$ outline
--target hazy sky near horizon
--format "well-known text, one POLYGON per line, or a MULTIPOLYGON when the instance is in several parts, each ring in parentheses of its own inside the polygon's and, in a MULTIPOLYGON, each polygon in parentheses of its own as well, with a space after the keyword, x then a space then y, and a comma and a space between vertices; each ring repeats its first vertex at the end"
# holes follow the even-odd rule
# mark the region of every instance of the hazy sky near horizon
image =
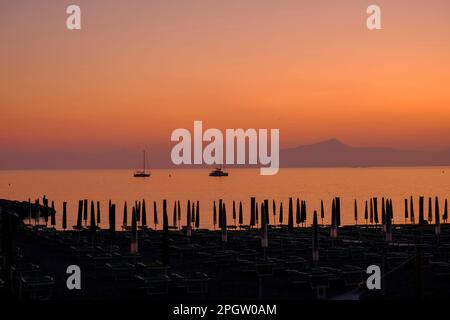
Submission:
POLYGON ((87 153, 150 149, 154 155, 169 158, 171 132, 178 127, 192 130, 193 120, 202 120, 205 128, 280 128, 281 148, 336 138, 352 145, 385 146, 407 149, 437 149, 450 147, 450 0, 347 1, 321 0, 211 0, 111 1, 91 0, 49 1, 0 0, 0 69, 0 138, 0 149, 12 159, 39 153, 76 152, 87 153), (66 6, 77 3, 82 9, 82 29, 77 31, 66 30, 66 6), (377 3, 382 9, 382 30, 370 31, 366 28, 366 7, 377 3))

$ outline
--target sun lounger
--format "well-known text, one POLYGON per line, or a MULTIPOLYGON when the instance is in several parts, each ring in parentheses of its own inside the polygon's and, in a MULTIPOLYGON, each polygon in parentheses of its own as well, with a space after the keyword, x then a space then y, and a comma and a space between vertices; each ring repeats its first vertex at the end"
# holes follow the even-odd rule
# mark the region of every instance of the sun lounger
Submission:
POLYGON ((200 272, 196 272, 191 274, 185 274, 181 275, 177 273, 173 273, 170 277, 174 280, 178 288, 184 288, 186 291, 186 293, 195 294, 199 294, 204 295, 208 293, 208 282, 210 279, 207 274, 200 272))
POLYGON ((39 275, 23 275, 20 279, 19 298, 22 299, 26 297, 30 299, 37 300, 48 300, 52 296, 54 281, 52 277, 38 274, 39 275))
POLYGON ((92 254, 87 254, 86 256, 88 260, 90 266, 95 270, 104 269, 105 265, 105 263, 110 262, 113 260, 113 255, 110 253, 94 253, 92 254))
POLYGON ((364 282, 364 278, 365 272, 362 268, 356 266, 348 265, 344 265, 341 269, 345 285, 347 286, 351 286, 358 285, 363 282, 364 282))
POLYGON ((299 286, 298 285, 302 286, 309 285, 309 278, 307 273, 306 272, 302 272, 298 270, 291 269, 287 269, 286 271, 289 277, 290 281, 291 284, 295 285, 299 286))
POLYGON ((154 274, 152 275, 135 275, 135 279, 139 281, 141 284, 139 288, 145 290, 147 295, 164 295, 168 294, 170 279, 167 275, 161 274, 154 274))
POLYGON ((318 287, 325 288, 329 288, 330 286, 330 277, 331 277, 329 273, 320 268, 315 268, 308 273, 308 277, 309 283, 312 289, 317 289, 318 287))
POLYGON ((170 267, 165 265, 158 261, 157 262, 147 263, 138 263, 137 266, 137 273, 140 275, 145 276, 159 274, 163 275, 167 275, 170 268, 170 267))
POLYGON ((450 278, 450 263, 446 262, 430 262, 430 265, 433 276, 436 277, 446 279, 450 278))
POLYGON ((14 293, 18 292, 20 287, 20 281, 21 277, 27 275, 31 276, 39 274, 40 270, 39 266, 35 264, 27 263, 20 263, 20 264, 12 266, 11 265, 10 272, 10 277, 11 291, 14 293))
POLYGON ((133 278, 136 274, 136 265, 126 262, 111 262, 105 264, 106 268, 110 270, 112 275, 113 276, 115 280, 128 280, 133 278))

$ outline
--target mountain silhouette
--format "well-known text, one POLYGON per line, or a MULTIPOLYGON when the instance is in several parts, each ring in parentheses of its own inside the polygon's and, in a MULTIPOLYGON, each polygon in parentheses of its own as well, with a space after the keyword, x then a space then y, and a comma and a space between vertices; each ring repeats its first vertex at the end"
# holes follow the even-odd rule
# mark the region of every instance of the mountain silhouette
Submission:
POLYGON ((330 139, 318 143, 299 146, 294 148, 286 149, 280 151, 280 163, 281 167, 356 167, 379 166, 443 166, 450 165, 450 150, 436 151, 403 150, 383 147, 356 147, 348 145, 336 139, 330 139))

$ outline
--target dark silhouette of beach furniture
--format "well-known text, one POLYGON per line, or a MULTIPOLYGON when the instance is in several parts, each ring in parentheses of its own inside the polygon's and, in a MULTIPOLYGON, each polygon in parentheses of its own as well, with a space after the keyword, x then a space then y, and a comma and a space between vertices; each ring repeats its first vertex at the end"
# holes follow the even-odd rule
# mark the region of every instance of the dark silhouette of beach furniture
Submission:
POLYGON ((26 263, 22 261, 19 260, 17 264, 10 267, 10 278, 11 292, 14 294, 20 294, 19 290, 20 288, 20 283, 21 277, 26 276, 34 276, 39 274, 40 270, 39 266, 35 264, 31 263, 26 263))
POLYGON ((168 275, 168 270, 171 268, 158 261, 152 261, 154 262, 142 263, 138 263, 136 266, 136 272, 135 279, 140 283, 138 288, 145 291, 146 295, 168 295, 169 289, 170 279, 168 275))
POLYGON ((439 279, 448 281, 450 278, 450 262, 438 261, 435 262, 431 261, 430 263, 430 267, 432 271, 434 277, 439 279))
POLYGON ((340 268, 341 269, 344 282, 345 286, 353 286, 357 285, 357 286, 364 281, 365 275, 365 270, 360 267, 351 265, 345 265, 340 268))
POLYGON ((169 275, 168 274, 168 270, 171 268, 168 266, 163 264, 163 263, 159 261, 155 261, 153 262, 149 262, 143 263, 141 262, 136 264, 138 274, 144 276, 155 274, 169 275))
POLYGON ((316 295, 317 299, 325 299, 326 297, 326 293, 328 288, 330 288, 330 278, 334 279, 334 277, 324 270, 320 268, 313 268, 308 275, 308 277, 309 283, 312 289, 316 291, 316 295))
POLYGON ((136 265, 125 261, 117 261, 115 262, 110 262, 105 264, 106 268, 109 269, 114 280, 128 280, 133 279, 136 274, 136 265))
POLYGON ((114 257, 113 258, 113 253, 107 252, 98 252, 96 253, 90 253, 86 254, 86 259, 87 257, 89 267, 90 267, 94 270, 104 270, 105 268, 106 263, 111 262, 113 261, 114 257))
POLYGON ((21 276, 20 280, 19 295, 19 299, 23 299, 25 296, 33 300, 47 300, 51 298, 53 291, 53 287, 55 283, 52 277, 46 275, 38 274, 27 274, 21 276))
POLYGON ((167 275, 161 274, 154 274, 152 275, 143 276, 139 275, 135 275, 135 279, 140 282, 139 289, 145 290, 146 295, 167 295, 169 292, 169 287, 170 279, 167 275))
POLYGON ((173 273, 169 276, 174 282, 175 286, 179 289, 183 289, 189 294, 198 294, 204 296, 208 294, 208 283, 210 279, 208 275, 202 272, 196 272, 192 273, 188 273, 184 274, 177 273, 173 273))

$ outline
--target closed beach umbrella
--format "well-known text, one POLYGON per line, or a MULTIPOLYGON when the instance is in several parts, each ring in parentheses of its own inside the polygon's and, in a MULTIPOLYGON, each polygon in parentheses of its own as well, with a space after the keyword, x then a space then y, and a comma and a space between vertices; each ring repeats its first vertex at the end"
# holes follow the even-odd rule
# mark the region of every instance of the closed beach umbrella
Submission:
POLYGON ((136 218, 138 222, 141 220, 141 202, 139 201, 140 202, 135 202, 136 206, 135 204, 136 210, 135 210, 136 212, 136 218))
POLYGON ((283 224, 283 204, 281 201, 280 205, 279 214, 279 223, 282 224, 283 224))
POLYGON ((354 215, 355 225, 357 225, 358 221, 358 214, 357 201, 355 198, 354 203, 354 215))
POLYGON ((193 201, 192 200, 191 216, 191 221, 193 225, 195 222, 195 202, 193 201))
POLYGON ((415 224, 415 220, 414 205, 413 198, 411 195, 410 200, 410 220, 411 224, 415 224))
POLYGON ((435 199, 435 233, 438 237, 440 234, 440 218, 439 205, 439 201, 437 196, 435 199))
POLYGON ((180 200, 178 200, 177 203, 177 207, 178 221, 178 225, 180 229, 181 227, 181 209, 180 200))
POLYGON ((444 222, 445 223, 448 218, 448 210, 447 199, 445 199, 444 202, 444 210, 442 218, 443 218, 444 222))
POLYGON ((165 199, 163 201, 163 223, 162 244, 162 261, 164 265, 168 265, 169 263, 169 227, 168 222, 167 207, 167 203, 165 199))
POLYGON ((365 204, 365 209, 364 218, 366 222, 367 225, 368 221, 368 202, 366 199, 365 204))
POLYGON ((392 199, 389 200, 390 210, 391 210, 390 212, 391 224, 393 224, 395 220, 394 217, 395 216, 393 207, 392 203, 392 199))
POLYGON ((297 228, 298 226, 301 222, 300 204, 299 198, 297 198, 296 205, 296 220, 297 228))
POLYGON ((266 199, 264 201, 264 205, 265 211, 264 209, 266 219, 266 223, 268 226, 269 222, 269 201, 270 200, 266 199))
POLYGON ((393 215, 391 202, 389 201, 387 205, 386 212, 386 218, 385 216, 386 222, 386 240, 387 242, 391 242, 392 240, 392 219, 393 215))
POLYGON ((82 228, 82 224, 83 206, 83 201, 81 200, 79 200, 78 210, 77 223, 76 228, 77 230, 81 230, 82 228))
POLYGON ((255 219, 256 227, 258 226, 259 222, 259 215, 258 210, 259 212, 259 206, 257 202, 256 201, 255 210, 255 219))
POLYGON ((55 210, 54 201, 52 201, 51 206, 51 213, 50 211, 51 217, 51 224, 53 227, 56 226, 56 220, 55 215, 56 211, 55 210))
POLYGON ((90 219, 90 227, 91 231, 95 233, 96 229, 96 225, 95 212, 94 203, 95 202, 91 201, 90 219))
POLYGON ((236 218, 237 220, 236 211, 235 202, 233 199, 232 213, 232 217, 234 221, 235 226, 236 224, 236 218))
POLYGON ((377 201, 377 197, 375 197, 373 198, 374 214, 374 220, 375 224, 378 224, 379 223, 378 208, 377 201))
POLYGON ((274 225, 276 225, 276 203, 274 199, 273 201, 273 211, 274 225))
POLYGON ((424 218, 424 198, 425 197, 421 196, 419 198, 419 225, 423 225, 425 221, 424 218))
POLYGON ((325 217, 324 206, 323 200, 321 200, 321 220, 323 225, 323 221, 325 217))
POLYGON ((307 215, 306 200, 304 200, 302 201, 301 210, 301 223, 304 223, 305 224, 307 219, 307 215))
POLYGON ((88 215, 88 201, 86 198, 84 201, 83 210, 84 208, 83 216, 84 224, 87 225, 88 215))
POLYGON ((137 225, 137 208, 133 207, 132 212, 132 217, 131 234, 131 238, 130 251, 133 255, 138 253, 137 225))
POLYGON ((254 197, 251 197, 251 204, 250 221, 250 227, 256 226, 255 225, 256 220, 255 218, 256 206, 256 202, 254 197))
POLYGON ((217 212, 216 203, 214 200, 213 207, 213 224, 214 230, 217 224, 217 212))
POLYGON ((332 201, 332 213, 331 218, 332 216, 332 222, 330 232, 330 237, 333 238, 337 238, 337 227, 338 229, 337 220, 337 212, 336 205, 336 201, 335 197, 332 201))
POLYGON ((313 261, 316 265, 319 260, 319 248, 318 229, 317 212, 318 211, 314 210, 313 217, 312 237, 312 255, 313 261))
POLYGON ((191 204, 189 199, 187 202, 186 219, 187 226, 189 226, 191 223, 191 204))
POLYGON ((62 229, 65 230, 67 229, 67 202, 63 202, 63 208, 62 225, 62 229))
POLYGON ((293 201, 291 197, 289 199, 289 204, 288 221, 288 231, 293 231, 294 226, 293 211, 293 201))
POLYGON ((239 225, 242 225, 243 223, 243 214, 242 203, 240 200, 239 207, 239 225))
POLYGON ((373 210, 373 200, 374 199, 370 198, 370 222, 372 225, 374 221, 373 210))
POLYGON ((123 217, 123 222, 122 226, 125 227, 127 227, 127 204, 126 200, 124 204, 123 217))
POLYGON ((428 206, 428 219, 427 219, 430 224, 432 221, 432 214, 433 216, 432 209, 432 199, 433 198, 429 197, 428 206))
POLYGON ((44 201, 44 220, 47 226, 48 222, 48 211, 49 213, 48 206, 48 202, 46 201, 44 201))
POLYGON ((218 217, 218 226, 220 230, 222 227, 223 220, 222 217, 223 207, 222 203, 222 199, 219 199, 218 217))
POLYGON ((191 236, 191 209, 190 200, 188 200, 187 205, 187 221, 186 219, 187 227, 187 236, 191 236))
MULTIPOLYGON (((386 220, 386 211, 385 200, 383 196, 382 201, 382 210, 381 215, 382 213, 381 219, 382 217, 381 221, 382 221, 383 228, 385 228, 386 220)), ((389 199, 386 199, 386 203, 388 200, 389 199)))
POLYGON ((224 202, 222 205, 221 216, 222 222, 221 231, 222 229, 221 236, 222 242, 225 243, 227 242, 227 224, 226 207, 224 202))
POLYGON ((195 223, 195 228, 198 229, 199 229, 200 223, 200 216, 199 205, 199 201, 197 201, 196 206, 196 211, 195 216, 196 214, 195 223))
POLYGON ((100 225, 101 221, 101 214, 100 207, 100 203, 101 202, 97 201, 97 225, 100 225))
POLYGON ((174 201, 173 214, 173 225, 176 229, 177 225, 177 203, 178 202, 174 201))
POLYGON ((35 213, 35 224, 39 224, 40 218, 40 208, 39 199, 36 199, 35 202, 35 209, 34 207, 35 213))
POLYGON ((264 203, 262 203, 261 210, 261 246, 264 250, 264 259, 265 257, 265 250, 268 246, 268 236, 267 223, 265 207, 264 203))
POLYGON ((408 199, 405 198, 404 200, 405 210, 404 216, 405 220, 405 224, 407 223, 408 215, 409 217, 408 210, 408 199))
POLYGON ((114 204, 110 204, 109 207, 109 229, 110 239, 112 242, 115 238, 115 234, 116 228, 115 229, 116 223, 116 215, 115 217, 116 209, 116 205, 114 204))
POLYGON ((158 226, 158 220, 157 209, 157 205, 155 200, 153 203, 153 211, 154 213, 153 218, 153 222, 155 226, 155 231, 156 229, 157 224, 158 226))
POLYGON ((263 201, 261 204, 261 219, 262 217, 261 222, 261 227, 262 225, 263 219, 267 222, 265 214, 264 205, 265 205, 263 201))
POLYGON ((335 200, 333 197, 332 201, 331 212, 331 223, 330 223, 332 227, 334 225, 336 220, 335 213, 335 200))
POLYGON ((341 225, 341 206, 340 197, 336 197, 336 211, 337 225, 338 229, 341 225))
POLYGON ((143 226, 147 226, 146 208, 146 206, 145 201, 143 198, 142 202, 142 206, 141 219, 141 225, 143 226))

